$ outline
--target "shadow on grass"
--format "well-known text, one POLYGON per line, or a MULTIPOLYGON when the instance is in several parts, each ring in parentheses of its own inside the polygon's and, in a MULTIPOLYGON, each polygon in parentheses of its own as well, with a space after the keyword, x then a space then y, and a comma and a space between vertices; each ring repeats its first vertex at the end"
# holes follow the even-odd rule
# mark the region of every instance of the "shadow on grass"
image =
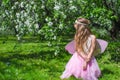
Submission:
MULTIPOLYGON (((0 61, 4 63, 10 63, 17 66, 18 65, 23 65, 25 64, 20 64, 20 63, 16 61, 18 60, 24 60, 35 59, 33 60, 38 59, 40 59, 46 61, 48 61, 52 59, 61 59, 65 56, 63 54, 59 54, 55 56, 54 53, 56 51, 41 51, 38 53, 24 54, 15 53, 17 54, 13 53, 15 54, 11 53, 9 53, 9 56, 7 52, 6 55, 8 56, 0 56, 0 61)), ((63 50, 62 52, 64 52, 63 50)), ((4 52, 4 54, 5 54, 5 53, 4 52)), ((66 54, 65 53, 65 55, 66 55, 66 54)))
POLYGON ((112 71, 106 68, 101 71, 102 73, 102 75, 107 74, 114 74, 112 71))
POLYGON ((100 72, 102 73, 100 77, 101 78, 105 76, 103 75, 109 75, 110 74, 114 75, 114 72, 106 68, 105 68, 100 72))
POLYGON ((114 53, 116 54, 111 54, 111 61, 113 61, 117 63, 119 63, 120 61, 120 54, 118 53, 119 54, 114 53))

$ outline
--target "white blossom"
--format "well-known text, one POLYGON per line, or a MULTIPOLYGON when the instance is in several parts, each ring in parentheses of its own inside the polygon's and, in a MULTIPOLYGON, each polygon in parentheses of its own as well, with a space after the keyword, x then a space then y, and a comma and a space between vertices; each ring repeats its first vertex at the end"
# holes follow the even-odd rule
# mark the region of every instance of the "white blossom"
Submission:
POLYGON ((71 6, 69 9, 72 10, 77 8, 75 6, 71 6))
POLYGON ((55 41, 57 37, 55 36, 53 38, 55 41))
POLYGON ((38 20, 39 15, 38 17, 38 14, 35 14, 35 16, 38 20))
POLYGON ((19 17, 20 17, 20 13, 16 13, 16 16, 19 17))
POLYGON ((3 14, 1 15, 4 17, 7 15, 3 14))
POLYGON ((24 33, 24 29, 22 27, 21 29, 21 33, 24 33))
POLYGON ((56 49, 54 53, 55 56, 57 56, 57 55, 59 52, 60 51, 56 49))
POLYGON ((18 29, 18 25, 16 25, 15 28, 18 29))
POLYGON ((6 15, 9 15, 8 11, 6 9, 5 11, 6 15))
POLYGON ((63 29, 63 24, 62 23, 59 25, 59 29, 63 29))
POLYGON ((34 1, 32 1, 31 4, 34 4, 34 1))
POLYGON ((55 10, 59 10, 60 8, 60 6, 59 5, 55 5, 54 8, 55 10))
POLYGON ((41 8, 44 9, 45 7, 46 6, 42 5, 41 8))
POLYGON ((47 13, 43 12, 43 16, 44 15, 47 13))
POLYGON ((24 14, 24 11, 21 11, 20 14, 24 14))
POLYGON ((69 3, 73 3, 73 1, 71 0, 69 0, 69 3))
POLYGON ((11 9, 14 9, 14 7, 13 5, 11 9))
POLYGON ((51 42, 48 42, 48 46, 52 46, 51 42))
POLYGON ((48 31, 53 32, 53 30, 51 29, 48 31))
POLYGON ((49 22, 47 21, 49 21, 48 17, 44 19, 46 20, 45 21, 49 22))
POLYGON ((34 11, 35 10, 37 6, 35 4, 33 7, 34 11))
POLYGON ((35 24, 35 28, 38 29, 39 27, 39 25, 37 24, 35 24))
POLYGON ((20 5, 22 8, 24 7, 24 3, 22 1, 20 5))
POLYGON ((29 31, 32 32, 33 31, 30 27, 29 31))
POLYGON ((16 20, 16 23, 20 23, 18 22, 20 21, 18 17, 16 20))
POLYGON ((27 3, 25 7, 28 8, 29 5, 27 3))
POLYGON ((24 16, 25 17, 27 17, 27 13, 25 11, 24 16))
POLYGON ((38 34, 41 34, 43 32, 40 30, 38 30, 38 34))
POLYGON ((26 20, 25 23, 27 25, 31 24, 30 23, 29 20, 26 20))
POLYGON ((17 35, 17 40, 21 40, 21 36, 17 34, 16 37, 17 35))
POLYGON ((55 52, 54 55, 57 56, 58 52, 55 52))
POLYGON ((48 26, 52 26, 53 24, 53 22, 48 22, 48 26))
POLYGON ((15 5, 18 5, 20 3, 16 2, 15 1, 15 5))
POLYGON ((63 13, 65 12, 61 12, 61 14, 63 17, 64 18, 68 17, 63 13))

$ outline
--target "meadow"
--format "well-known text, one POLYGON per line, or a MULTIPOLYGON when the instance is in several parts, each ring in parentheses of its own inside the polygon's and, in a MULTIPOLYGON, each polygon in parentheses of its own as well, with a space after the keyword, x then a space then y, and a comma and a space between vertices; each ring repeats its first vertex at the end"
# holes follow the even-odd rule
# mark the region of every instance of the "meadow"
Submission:
MULTIPOLYGON (((60 53, 54 56, 55 46, 48 46, 48 41, 41 41, 36 38, 25 37, 21 42, 17 41, 15 37, 8 37, 7 39, 3 37, 1 37, 0 40, 0 80, 60 80, 60 76, 64 70, 64 68, 66 64, 72 55, 67 52, 64 48, 65 46, 69 41, 64 41, 64 40, 59 43, 59 45, 61 49, 60 53)), ((100 68, 102 72, 102 76, 98 79, 101 80, 120 80, 120 44, 119 40, 115 41, 109 40, 107 40, 109 44, 106 50, 103 54, 98 55, 96 58, 100 67, 100 68)), ((80 79, 75 79, 73 76, 66 80, 78 80, 80 79)), ((54 44, 56 43, 55 41, 54 44)))

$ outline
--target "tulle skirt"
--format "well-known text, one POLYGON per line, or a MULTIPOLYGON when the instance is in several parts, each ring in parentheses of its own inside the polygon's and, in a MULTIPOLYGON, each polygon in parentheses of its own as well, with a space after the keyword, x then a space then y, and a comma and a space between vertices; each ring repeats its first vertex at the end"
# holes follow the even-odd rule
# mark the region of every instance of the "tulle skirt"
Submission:
POLYGON ((78 55, 76 51, 72 56, 71 58, 68 62, 65 68, 65 70, 61 76, 60 77, 61 79, 68 78, 73 75, 74 77, 78 78, 82 78, 84 80, 98 80, 99 75, 100 77, 101 72, 98 66, 98 65, 96 60, 93 56, 90 62, 88 63, 87 68, 85 71, 83 68, 84 60, 83 59, 79 54, 78 55))

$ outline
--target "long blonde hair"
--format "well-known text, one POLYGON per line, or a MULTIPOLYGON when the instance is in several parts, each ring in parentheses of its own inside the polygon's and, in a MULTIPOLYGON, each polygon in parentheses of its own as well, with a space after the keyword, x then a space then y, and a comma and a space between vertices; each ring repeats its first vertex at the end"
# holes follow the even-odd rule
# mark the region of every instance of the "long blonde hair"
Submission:
POLYGON ((82 51, 84 52, 83 46, 87 40, 90 35, 92 34, 89 28, 87 27, 90 23, 90 21, 84 18, 78 18, 75 22, 74 26, 76 30, 75 37, 74 36, 76 46, 76 50, 77 52, 82 51))

